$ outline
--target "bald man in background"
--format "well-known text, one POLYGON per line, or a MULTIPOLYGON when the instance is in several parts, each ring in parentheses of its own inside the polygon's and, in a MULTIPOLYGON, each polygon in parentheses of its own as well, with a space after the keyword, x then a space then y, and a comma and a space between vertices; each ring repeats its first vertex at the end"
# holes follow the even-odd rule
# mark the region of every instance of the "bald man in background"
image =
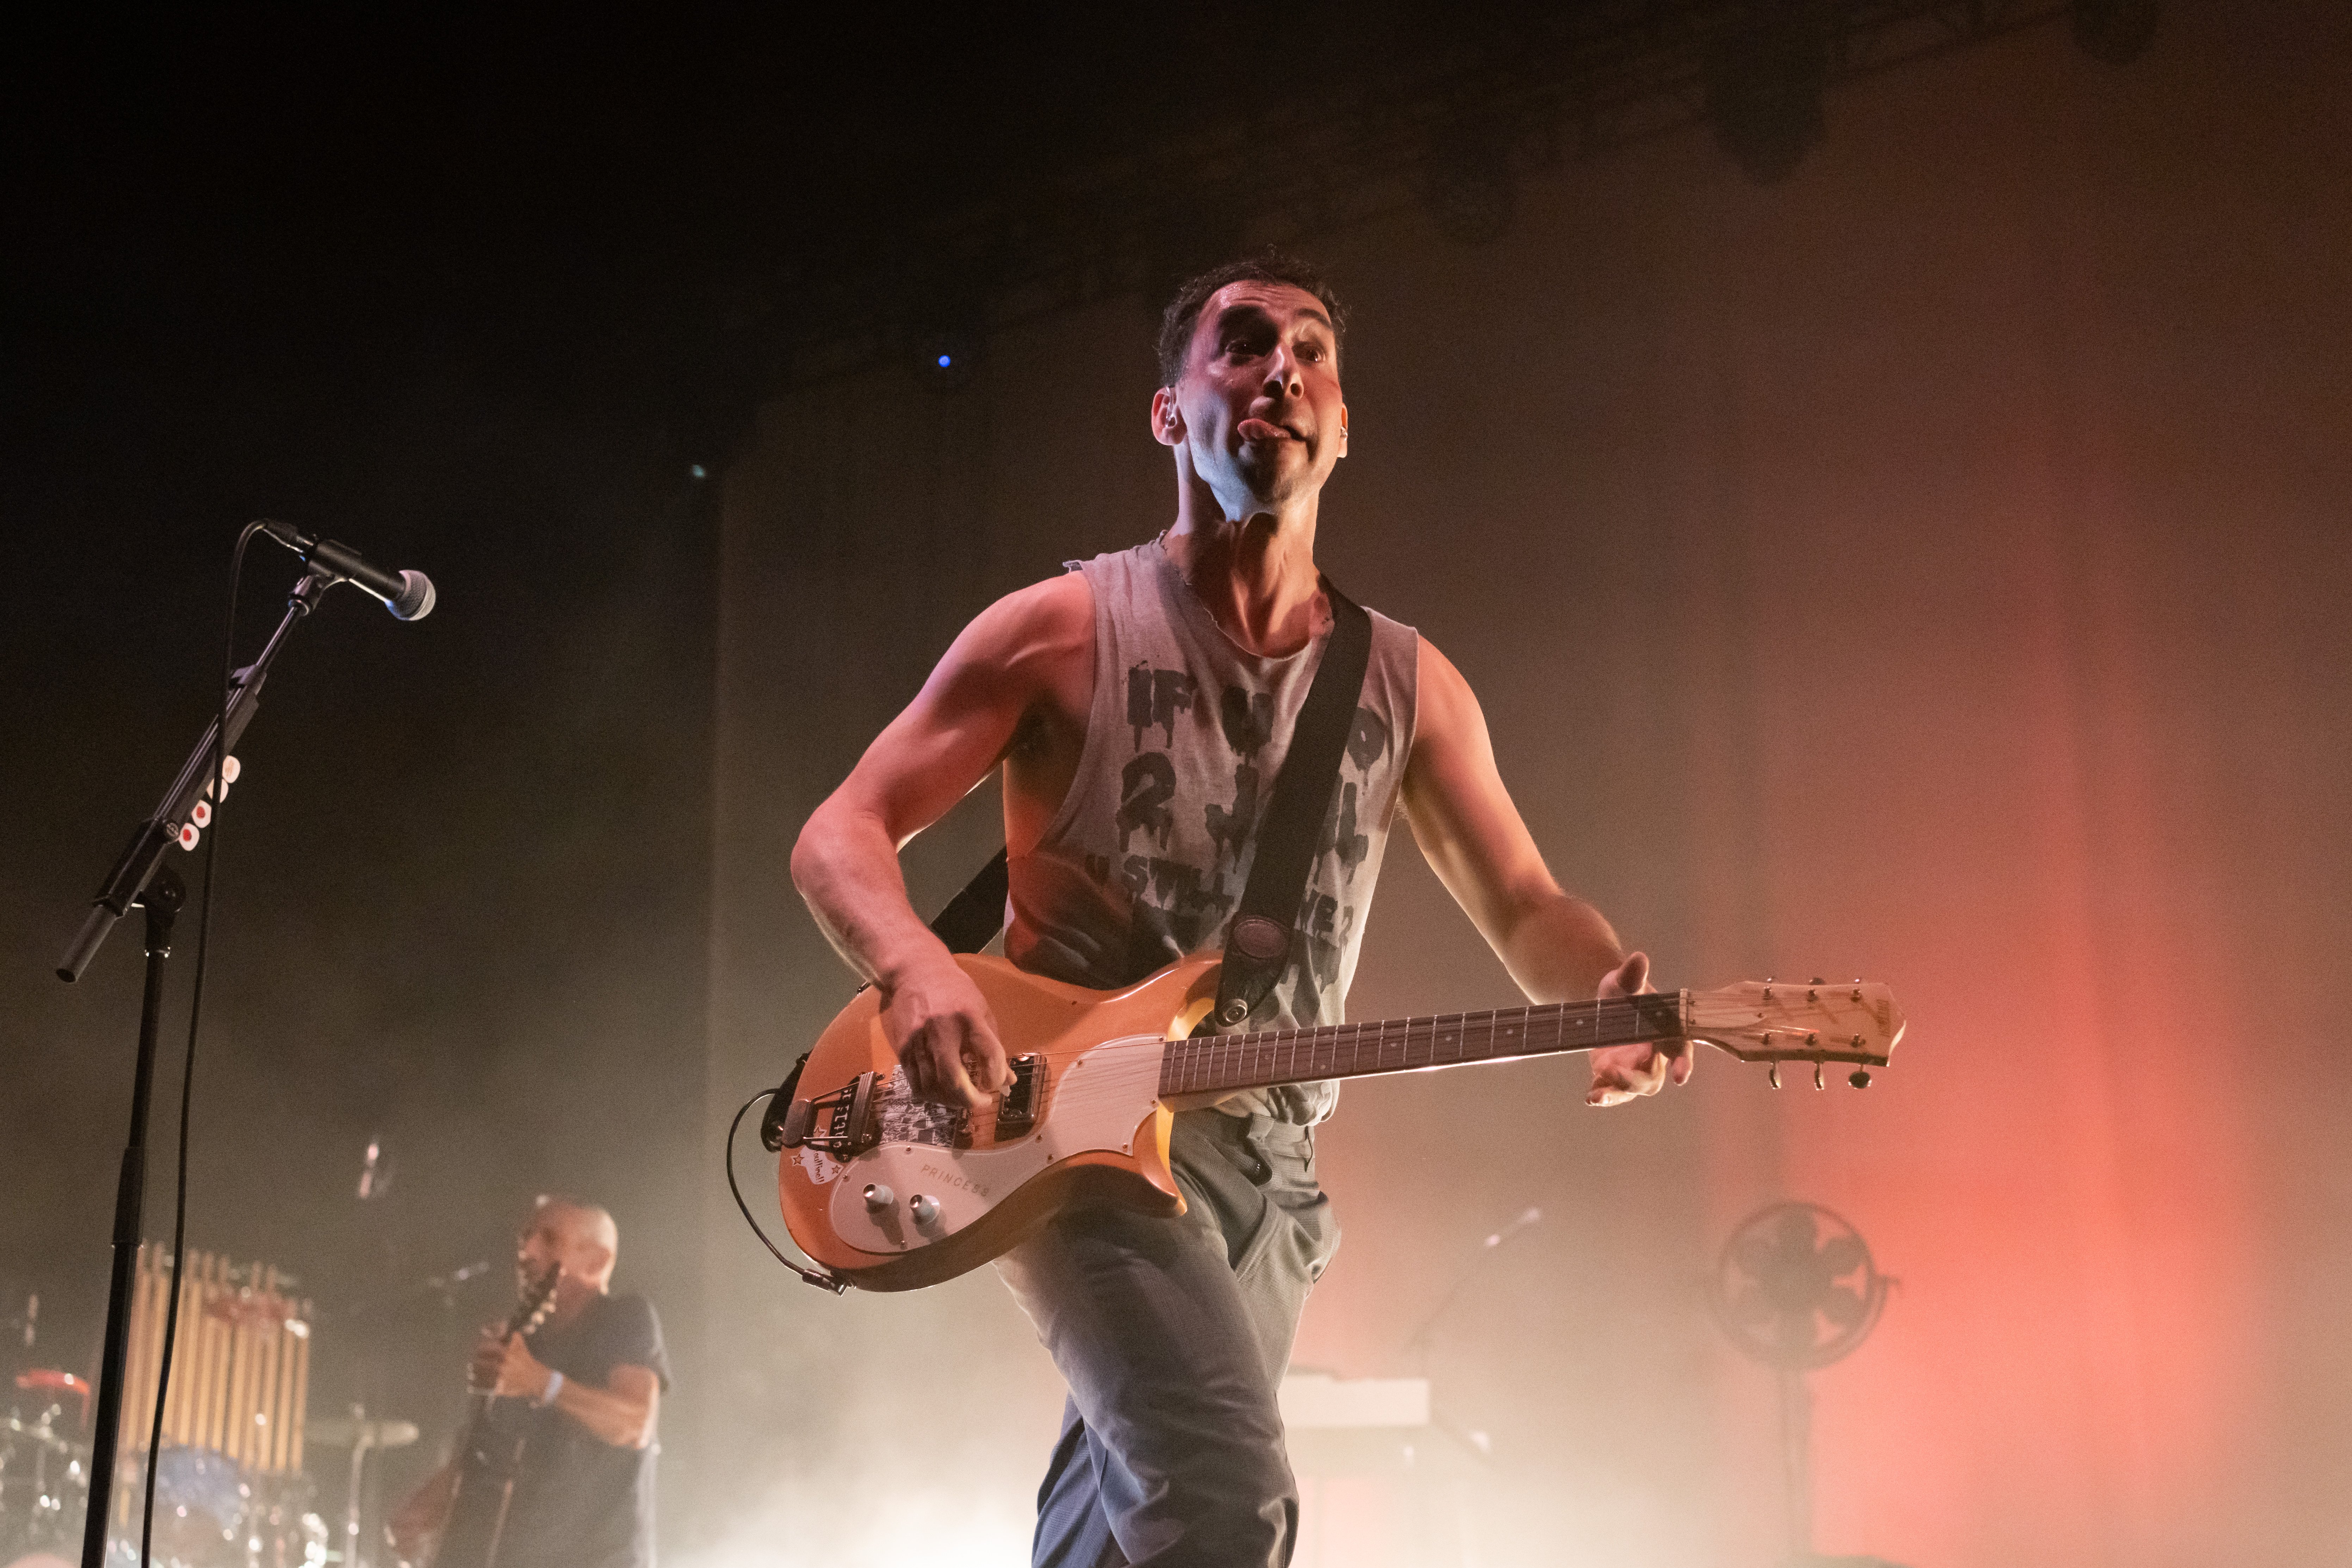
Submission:
MULTIPOLYGON (((560 1266, 552 1310, 534 1334, 507 1336, 501 1324, 486 1328, 470 1364, 470 1386, 499 1396, 490 1418, 524 1444, 496 1568, 652 1568, 656 1434, 660 1398, 671 1378, 654 1307, 641 1296, 609 1293, 620 1238, 611 1214, 595 1205, 553 1196, 541 1198, 518 1237, 518 1272, 533 1281, 560 1266)), ((455 1458, 410 1496, 387 1523, 401 1554, 413 1560, 446 1519, 459 1471, 455 1458)))

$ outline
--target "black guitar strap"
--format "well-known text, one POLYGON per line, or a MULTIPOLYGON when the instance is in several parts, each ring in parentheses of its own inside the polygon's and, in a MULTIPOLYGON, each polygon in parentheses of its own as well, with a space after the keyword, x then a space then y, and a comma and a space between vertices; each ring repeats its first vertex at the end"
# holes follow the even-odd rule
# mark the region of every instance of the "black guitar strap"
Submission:
MULTIPOLYGON (((1244 1022, 1265 1004, 1287 966, 1297 915, 1338 779, 1339 763, 1358 707, 1370 657, 1370 616, 1325 578, 1321 579, 1335 621, 1258 826, 1252 868, 1227 939, 1213 1026, 1230 1029, 1244 1022)), ((974 952, 992 940, 1003 923, 1009 888, 1009 853, 1002 848, 930 923, 930 930, 954 952, 974 952)), ((778 1089, 768 1093, 759 1135, 764 1148, 782 1152, 797 1080, 809 1058, 804 1054, 778 1089)), ((840 1293, 849 1283, 822 1269, 794 1263, 770 1242, 770 1251, 808 1282, 840 1293)))
MULTIPOLYGON (((1370 616, 1326 578, 1321 580, 1335 622, 1258 827, 1252 870, 1228 935, 1215 1018, 1219 1027, 1231 1028, 1244 1021, 1265 1002, 1287 964, 1297 916, 1338 778, 1339 762, 1358 706, 1370 656, 1370 616)), ((1002 849, 934 919, 929 928, 953 952, 976 952, 995 936, 1003 922, 1009 879, 1007 853, 1002 849)))
POLYGON ((1009 885, 1008 850, 1002 848, 940 912, 929 928, 953 953, 977 952, 994 938, 1004 923, 1009 885))
POLYGON ((1238 910, 1229 927, 1214 1022, 1219 1028, 1234 1028, 1261 1008, 1287 965, 1299 909, 1337 784, 1339 762, 1358 709, 1370 648, 1370 616, 1326 578, 1321 580, 1335 622, 1307 698, 1301 707, 1266 809, 1259 822, 1252 867, 1238 910))

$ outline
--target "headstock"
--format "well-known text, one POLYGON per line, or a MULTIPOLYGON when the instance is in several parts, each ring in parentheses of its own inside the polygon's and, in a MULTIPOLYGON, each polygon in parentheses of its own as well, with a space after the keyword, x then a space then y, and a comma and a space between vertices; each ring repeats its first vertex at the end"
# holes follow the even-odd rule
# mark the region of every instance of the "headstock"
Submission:
POLYGON ((519 1269, 519 1298, 517 1305, 507 1322, 506 1331, 509 1338, 519 1333, 528 1338, 542 1325, 555 1307, 558 1288, 563 1273, 562 1261, 553 1261, 535 1279, 519 1269))
MULTIPOLYGON (((1817 978, 1810 983, 1753 982, 1687 994, 1687 1029, 1691 1037, 1705 1040, 1743 1061, 1776 1064, 1786 1060, 1816 1064, 1834 1061, 1864 1067, 1885 1066, 1906 1023, 1887 985, 1859 981, 1834 984, 1817 978)), ((1868 1082, 1866 1073, 1852 1075, 1858 1088, 1868 1082)))

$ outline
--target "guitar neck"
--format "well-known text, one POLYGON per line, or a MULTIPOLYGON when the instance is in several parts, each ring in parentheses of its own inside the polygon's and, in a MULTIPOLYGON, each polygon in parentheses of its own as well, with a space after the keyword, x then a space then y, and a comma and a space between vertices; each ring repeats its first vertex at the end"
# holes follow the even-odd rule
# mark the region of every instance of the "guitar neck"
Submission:
POLYGON ((1572 1052, 1633 1043, 1685 1037, 1687 1032, 1684 993, 1671 993, 1592 1002, 1546 1004, 1519 1008, 1224 1035, 1198 1036, 1168 1044, 1159 1089, 1161 1097, 1233 1091, 1292 1083, 1421 1070, 1459 1065, 1572 1052))

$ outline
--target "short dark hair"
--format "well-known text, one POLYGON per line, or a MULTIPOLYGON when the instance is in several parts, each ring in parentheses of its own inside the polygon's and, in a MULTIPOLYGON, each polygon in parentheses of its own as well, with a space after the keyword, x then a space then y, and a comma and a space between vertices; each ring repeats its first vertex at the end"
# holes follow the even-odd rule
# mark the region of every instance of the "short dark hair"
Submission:
POLYGON ((1336 346, 1345 329, 1346 310, 1319 270, 1301 258, 1272 248, 1253 257, 1232 261, 1192 278, 1181 285, 1163 310, 1157 347, 1161 386, 1173 386, 1181 375, 1198 316, 1204 304, 1224 287, 1244 279, 1291 286, 1315 297, 1330 318, 1336 346))

